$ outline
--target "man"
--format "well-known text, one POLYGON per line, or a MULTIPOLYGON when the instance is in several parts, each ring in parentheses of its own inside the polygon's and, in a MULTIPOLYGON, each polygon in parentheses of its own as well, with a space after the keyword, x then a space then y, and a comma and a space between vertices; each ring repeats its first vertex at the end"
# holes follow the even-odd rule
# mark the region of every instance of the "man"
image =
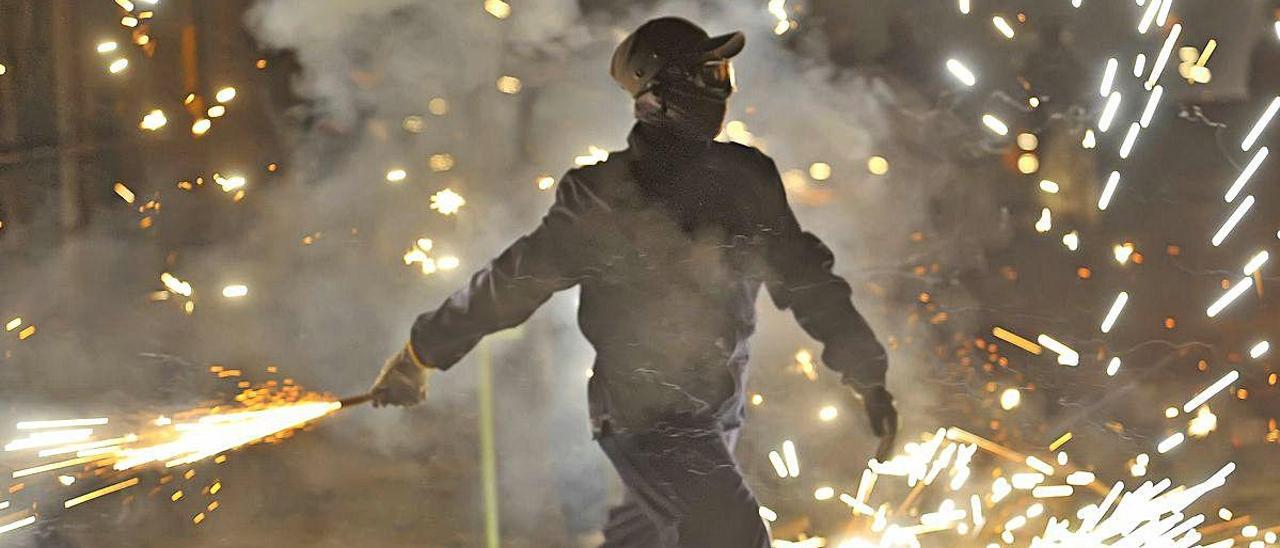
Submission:
POLYGON ((690 21, 664 17, 645 23, 616 48, 610 74, 634 98, 637 123, 628 138, 629 147, 596 165, 571 170, 559 181, 555 203, 536 229, 513 244, 434 311, 417 318, 407 345, 387 362, 373 387, 376 405, 413 405, 424 399, 427 372, 451 368, 485 335, 520 324, 556 291, 580 285, 579 326, 598 354, 588 392, 595 435, 628 489, 624 504, 610 512, 605 547, 762 548, 770 546, 768 531, 732 455, 744 408, 748 338, 755 328, 754 300, 763 284, 778 307, 792 310, 803 329, 824 344, 823 359, 862 400, 884 453, 897 431, 897 414, 885 385, 886 353, 850 300, 850 285, 832 272, 833 255, 814 235, 802 231, 788 203, 775 163, 752 147, 713 141, 724 121, 727 100, 734 89, 730 59, 742 49, 745 37, 737 32, 713 38, 690 21))

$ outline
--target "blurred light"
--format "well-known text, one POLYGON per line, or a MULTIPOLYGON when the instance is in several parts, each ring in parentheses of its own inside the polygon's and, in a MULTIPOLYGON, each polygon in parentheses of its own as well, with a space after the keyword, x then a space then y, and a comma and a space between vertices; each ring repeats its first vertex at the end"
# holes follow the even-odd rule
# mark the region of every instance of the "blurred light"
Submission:
POLYGON ((214 177, 215 182, 221 187, 224 192, 228 192, 246 187, 247 181, 244 176, 234 176, 225 178, 215 172, 214 177))
POLYGON ((993 24, 998 31, 1008 39, 1012 39, 1014 36, 1014 30, 1006 19, 1001 16, 994 16, 992 19, 993 24))
POLYGON ((430 156, 428 160, 428 164, 431 170, 435 172, 439 172, 448 171, 454 167, 455 163, 454 158, 449 153, 438 153, 430 156))
POLYGON ((1130 243, 1114 245, 1113 250, 1113 254, 1116 261, 1121 264, 1127 263, 1133 252, 1135 247, 1130 243))
POLYGON ((1078 232, 1074 230, 1063 235, 1062 240, 1063 245, 1071 251, 1077 251, 1079 246, 1079 237, 1078 232))
POLYGON ((1185 441, 1185 436, 1182 432, 1178 432, 1161 441, 1157 446, 1157 451, 1162 454, 1166 453, 1180 445, 1185 441))
POLYGON ((1230 289, 1220 297, 1206 309, 1206 315, 1211 318, 1215 316, 1253 285, 1253 280, 1250 276, 1241 279, 1230 289))
POLYGON ((246 296, 248 292, 247 286, 240 284, 233 284, 224 287, 222 290, 223 297, 228 298, 238 298, 246 296))
POLYGON ((755 406, 761 405, 764 401, 763 395, 759 393, 756 393, 751 396, 751 401, 752 405, 757 405, 755 406))
POLYGON ((544 175, 539 177, 536 180, 538 190, 549 190, 554 186, 556 181, 553 177, 544 175))
POLYGON ((1174 418, 1178 416, 1179 410, 1175 407, 1170 407, 1166 408, 1164 414, 1166 418, 1174 418))
POLYGON ((878 156, 873 156, 868 159, 867 166, 869 172, 875 175, 885 175, 889 169, 889 163, 884 157, 878 156))
POLYGON ((460 266, 460 259, 455 256, 447 255, 439 258, 436 262, 437 266, 442 270, 452 270, 460 266))
POLYGON ((1108 58, 1099 90, 1100 97, 1106 98, 1111 93, 1114 82, 1115 75, 1118 68, 1118 61, 1114 58, 1108 58))
POLYGON ((1034 225, 1035 230, 1040 233, 1048 232, 1052 227, 1051 212, 1049 208, 1042 208, 1042 210, 1039 218, 1034 225))
POLYGON ((824 181, 830 178, 832 170, 830 165, 824 162, 815 162, 810 165, 808 171, 810 177, 816 181, 824 181))
POLYGON ((1133 76, 1136 77, 1141 77, 1141 76, 1145 69, 1146 61, 1146 55, 1143 53, 1138 53, 1135 58, 1133 70, 1133 76))
POLYGON ((815 490, 814 495, 815 500, 822 501, 831 500, 834 496, 834 488, 827 486, 823 486, 815 490))
POLYGON ((1232 519, 1233 513, 1227 508, 1224 507, 1219 509, 1218 514, 1219 518, 1224 521, 1228 521, 1232 519))
POLYGON ((140 128, 145 130, 154 131, 159 129, 167 123, 167 120, 162 110, 154 109, 145 115, 139 125, 140 128))
POLYGON ((1112 171, 1109 175, 1098 203, 1098 210, 1106 210, 1111 200, 1118 185, 1120 177, 1118 171, 1112 171))
POLYGON ((446 188, 434 194, 430 198, 430 209, 435 210, 442 214, 447 215, 455 214, 466 204, 466 200, 462 196, 450 189, 446 188))
POLYGON ((207 116, 210 118, 218 118, 224 115, 226 111, 226 107, 222 105, 215 105, 207 109, 207 116))
POLYGON ((420 116, 412 115, 404 118, 402 125, 403 129, 411 133, 422 133, 425 129, 425 120, 420 116))
POLYGON ((97 44, 96 51, 100 54, 112 52, 118 50, 118 44, 113 41, 108 41, 97 44))
POLYGON ((428 104, 428 109, 431 114, 441 116, 447 114, 449 108, 446 99, 439 97, 431 99, 428 104))
POLYGON ((225 87, 218 90, 215 95, 215 100, 220 103, 227 103, 231 101, 236 97, 237 93, 236 89, 233 87, 225 87))
MULTIPOLYGON (((958 0, 958 8, 961 13, 966 15, 970 13, 971 9, 970 0, 958 0)), ((1276 28, 1280 29, 1280 26, 1276 28)), ((1280 23, 1278 21, 1278 26, 1280 23)), ((1280 33, 1280 30, 1277 32, 1280 33)))
POLYGON ((787 471, 789 476, 793 478, 798 477, 800 470, 795 444, 790 440, 784 440, 783 445, 783 456, 787 471))
POLYGON ((406 179, 407 175, 406 171, 402 169, 394 169, 389 171, 385 175, 385 179, 389 182, 400 182, 406 179))
POLYGON ((1039 186, 1040 190, 1052 194, 1057 194, 1060 190, 1060 186, 1056 182, 1049 180, 1045 179, 1040 181, 1039 186))
POLYGON ((1008 131, 1008 128, 1006 124, 991 114, 983 114, 982 121, 985 126, 995 133, 1002 136, 1007 135, 1008 131))
POLYGON ((772 510, 765 506, 761 505, 759 508, 759 514, 762 519, 766 521, 772 522, 778 520, 778 515, 772 510))
POLYGON ((827 405, 823 407, 819 410, 818 417, 820 421, 829 422, 838 417, 838 409, 834 406, 827 405))
POLYGON ((1077 352, 1058 341, 1044 334, 1038 336, 1037 342, 1041 345, 1053 351, 1059 355, 1057 361, 1060 365, 1069 366, 1078 366, 1079 362, 1079 356, 1077 352))
POLYGON ((1081 147, 1087 149, 1091 149, 1095 148, 1096 144, 1096 138, 1094 133, 1092 129, 1086 129, 1085 134, 1082 140, 1081 147))
POLYGON ((1241 146, 1241 150, 1246 151, 1250 149, 1280 108, 1280 96, 1276 96, 1271 102, 1246 136, 1242 142, 1241 146))
POLYGON ((1269 252, 1264 250, 1257 253, 1244 265, 1243 272, 1245 276, 1251 276, 1261 268, 1266 263, 1269 258, 1269 252))
POLYGON ((588 154, 577 156, 573 159, 576 165, 581 166, 593 165, 607 160, 609 155, 608 151, 594 145, 588 145, 588 154))
POLYGON ((133 28, 139 24, 139 20, 137 18, 130 16, 125 16, 120 20, 121 25, 126 27, 133 28))
POLYGON ((971 87, 976 84, 976 77, 973 72, 969 70, 966 66, 956 59, 948 59, 946 62, 946 68, 962 83, 966 86, 971 87))
POLYGON ((1150 29, 1151 25, 1154 21, 1157 13, 1163 1, 1169 1, 1167 0, 1153 0, 1144 11, 1140 19, 1137 29, 1140 34, 1146 34, 1150 29))
POLYGON ((1008 388, 1001 393, 999 401, 1001 408, 1007 411, 1014 409, 1020 404, 1021 399, 1019 390, 1015 388, 1008 388))
POLYGON ((1183 407, 1184 413, 1188 413, 1192 410, 1197 408, 1219 392, 1234 382, 1239 378, 1239 374, 1237 370, 1232 370, 1208 387, 1189 400, 1183 407))
POLYGON ((484 10, 494 17, 500 20, 505 19, 511 14, 511 8, 509 4, 501 0, 485 0, 484 5, 484 10))
POLYGON ((1249 351, 1250 357, 1256 359, 1267 353, 1269 350, 1269 341, 1261 341, 1252 346, 1249 351))
POLYGON ((113 191, 125 201, 130 204, 134 203, 135 199, 135 194, 122 182, 116 182, 113 186, 113 191))
POLYGON ((1111 93, 1100 115, 1097 125, 1099 131, 1104 133, 1108 131, 1117 112, 1121 102, 1121 94, 1117 91, 1111 93))
POLYGON ((126 69, 129 63, 127 59, 123 58, 118 58, 111 62, 108 68, 109 72, 113 74, 119 73, 126 69))
POLYGON ((1039 170, 1039 162, 1038 157, 1035 153, 1027 152, 1019 155, 1017 162, 1017 167, 1020 173, 1025 174, 1032 174, 1039 170))
POLYGON ((1114 376, 1118 371, 1122 363, 1119 357, 1112 357, 1107 366, 1106 373, 1109 376, 1114 376))
POLYGON ((200 136, 206 133, 211 128, 212 122, 206 118, 200 118, 194 122, 191 128, 191 132, 193 135, 200 136))
POLYGON ((1255 202, 1254 196, 1250 195, 1245 197, 1239 206, 1233 212, 1214 235, 1210 241, 1214 247, 1220 246, 1238 223, 1247 213, 1255 202))
POLYGON ((1224 201, 1230 203, 1238 194, 1249 181, 1269 154, 1269 147, 1263 146, 1255 154, 1228 190, 1224 196, 1224 201))
POLYGON ((1038 138, 1035 134, 1023 132, 1018 135, 1015 142, 1020 149, 1026 151, 1034 151, 1038 146, 1038 138))
POLYGON ((513 76, 505 75, 498 78, 496 83, 497 89, 502 93, 511 95, 519 93, 522 88, 521 80, 513 76))

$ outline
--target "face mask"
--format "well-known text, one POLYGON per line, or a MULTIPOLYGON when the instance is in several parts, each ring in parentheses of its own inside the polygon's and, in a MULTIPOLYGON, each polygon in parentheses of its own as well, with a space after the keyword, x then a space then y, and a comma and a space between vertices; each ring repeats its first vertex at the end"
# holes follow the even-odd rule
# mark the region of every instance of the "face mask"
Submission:
POLYGON ((683 137, 702 140, 712 139, 719 133, 727 112, 727 101, 723 98, 715 97, 684 84, 677 83, 660 86, 653 91, 640 96, 635 103, 635 115, 638 120, 644 123, 669 130, 683 137))

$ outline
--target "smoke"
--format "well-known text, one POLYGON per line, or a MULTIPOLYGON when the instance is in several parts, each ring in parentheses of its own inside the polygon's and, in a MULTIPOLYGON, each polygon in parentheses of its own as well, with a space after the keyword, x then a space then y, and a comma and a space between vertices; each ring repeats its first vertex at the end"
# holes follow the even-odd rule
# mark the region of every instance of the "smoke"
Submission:
MULTIPOLYGON (((880 76, 841 69, 830 62, 817 32, 798 39, 773 36, 773 17, 755 2, 670 2, 612 12, 581 12, 576 0, 517 2, 509 19, 500 22, 473 2, 416 0, 259 0, 243 19, 262 47, 291 51, 300 68, 293 87, 304 100, 303 115, 282 130, 288 151, 282 184, 250 188, 251 213, 236 213, 237 239, 181 246, 175 261, 153 243, 116 240, 109 225, 5 275, 6 281, 43 280, 41 288, 78 287, 74 294, 47 290, 21 300, 26 309, 65 319, 62 325, 40 326, 59 343, 38 359, 58 369, 57 380, 30 370, 13 380, 30 395, 13 401, 5 420, 34 412, 87 412, 96 405, 128 409, 136 391, 147 393, 148 404, 186 405, 209 395, 201 377, 207 364, 279 365, 305 385, 343 393, 364 390, 382 358, 404 342, 411 320, 465 282, 465 276, 535 224, 552 197, 535 186, 537 176, 562 174, 590 145, 620 149, 632 121, 629 102, 607 77, 608 56, 624 34, 649 17, 675 14, 697 21, 714 34, 739 29, 748 34, 746 51, 735 61, 740 91, 731 102, 730 119, 741 121, 784 172, 800 222, 834 248, 837 271, 854 283, 856 303, 891 348, 890 385, 901 401, 905 435, 940 424, 930 413, 934 390, 919 388, 940 360, 914 343, 939 337, 918 309, 918 294, 929 285, 944 286, 961 270, 981 267, 981 248, 1003 234, 995 206, 982 197, 954 195, 965 161, 939 142, 961 137, 950 117, 880 76), (210 295, 225 283, 245 281, 251 289, 245 306, 199 305, 190 322, 176 322, 168 304, 121 304, 155 288, 154 277, 136 275, 140 265, 165 266, 210 295), (456 254, 463 266, 425 278, 399 262, 412 241, 432 237, 437 255, 456 254), (448 187, 468 199, 459 216, 449 219, 427 210, 427 196, 448 187), (831 165, 831 179, 816 182, 805 173, 815 161, 831 165), (504 74, 521 79, 520 93, 502 94, 495 83, 504 74), (865 164, 873 154, 888 158, 888 174, 870 175, 865 164), (429 157, 450 154, 452 169, 433 172, 429 157), (80 409, 65 402, 111 386, 80 409), (404 168, 407 180, 389 184, 383 174, 404 168), (420 133, 405 130, 410 116, 424 125, 420 133), (443 98, 448 111, 432 113, 433 98, 443 98)), ((222 519, 227 537, 218 538, 176 528, 166 537, 122 537, 122 545, 186 544, 215 546, 249 537, 316 545, 477 545, 481 519, 477 471, 476 361, 474 355, 446 374, 435 375, 428 405, 412 410, 352 411, 260 457, 235 458, 222 519), (255 520, 257 504, 276 520, 255 520)), ((562 545, 565 528, 584 532, 599 525, 609 472, 589 437, 584 390, 592 353, 574 327, 575 294, 554 298, 517 336, 501 335, 489 344, 497 385, 498 455, 504 530, 535 545, 562 545)), ((752 413, 739 451, 765 504, 805 501, 813 489, 769 483, 765 454, 787 438, 797 439, 807 461, 858 462, 874 445, 856 404, 826 371, 810 383, 788 367, 797 348, 812 346, 789 318, 762 301, 751 388, 765 395, 767 404, 752 413), (841 407, 835 425, 815 420, 818 400, 841 407)), ((956 313, 949 330, 964 333, 971 318, 956 313)), ((952 301, 964 306, 965 290, 951 286, 952 301)))

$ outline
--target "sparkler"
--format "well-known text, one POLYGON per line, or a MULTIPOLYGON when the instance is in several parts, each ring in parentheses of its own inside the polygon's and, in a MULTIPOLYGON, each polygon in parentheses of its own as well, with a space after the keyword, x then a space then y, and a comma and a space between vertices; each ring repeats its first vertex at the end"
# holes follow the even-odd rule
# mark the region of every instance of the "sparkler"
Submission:
POLYGON ((1250 180, 1261 164, 1265 160, 1269 153, 1269 148, 1264 146, 1260 148, 1233 183, 1224 196, 1224 201, 1230 203, 1250 180))
POLYGON ((1211 318, 1218 314, 1253 285, 1253 279, 1250 277, 1245 277, 1240 280, 1206 309, 1206 315, 1211 318))
POLYGON ((1280 96, 1276 96, 1269 104, 1243 140, 1241 144, 1241 150, 1246 151, 1250 150, 1263 131, 1271 121, 1280 109, 1280 96))
POLYGON ((1255 202, 1254 196, 1248 195, 1244 199, 1212 237, 1211 242, 1214 247, 1220 246, 1235 227, 1248 212, 1255 202))

